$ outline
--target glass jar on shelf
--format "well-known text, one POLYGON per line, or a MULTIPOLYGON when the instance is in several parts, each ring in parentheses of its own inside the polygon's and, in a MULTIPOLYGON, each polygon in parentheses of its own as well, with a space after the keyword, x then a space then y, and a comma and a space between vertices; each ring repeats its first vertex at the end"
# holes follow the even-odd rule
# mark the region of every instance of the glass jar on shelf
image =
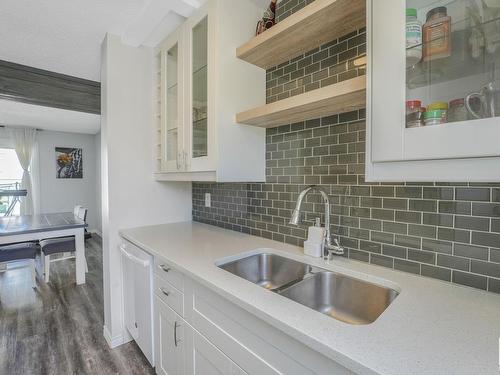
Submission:
POLYGON ((407 8, 406 11, 406 66, 411 67, 415 65, 421 61, 422 57, 422 24, 417 18, 417 10, 414 8, 407 8))
POLYGON ((451 17, 447 15, 447 7, 442 6, 431 9, 426 16, 426 22, 423 27, 423 61, 425 62, 451 56, 451 17))
POLYGON ((423 114, 426 110, 422 108, 422 104, 420 100, 411 100, 406 102, 406 127, 409 128, 418 127, 423 125, 423 114))
POLYGON ((456 122, 465 121, 469 119, 468 112, 466 108, 464 98, 458 98, 453 100, 449 102, 448 118, 448 122, 456 122))

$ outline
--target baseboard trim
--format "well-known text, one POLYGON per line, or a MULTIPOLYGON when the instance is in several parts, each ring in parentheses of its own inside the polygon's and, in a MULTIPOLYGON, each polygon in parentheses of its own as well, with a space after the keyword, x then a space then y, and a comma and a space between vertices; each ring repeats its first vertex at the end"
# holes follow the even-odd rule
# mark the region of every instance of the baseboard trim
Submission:
POLYGON ((89 230, 90 233, 95 234, 102 238, 102 233, 99 231, 95 229, 93 229, 89 230))
POLYGON ((110 348, 113 349, 124 344, 129 342, 133 340, 133 339, 128 333, 128 331, 124 336, 123 332, 119 334, 112 337, 110 332, 109 331, 106 326, 103 326, 103 335, 110 348))

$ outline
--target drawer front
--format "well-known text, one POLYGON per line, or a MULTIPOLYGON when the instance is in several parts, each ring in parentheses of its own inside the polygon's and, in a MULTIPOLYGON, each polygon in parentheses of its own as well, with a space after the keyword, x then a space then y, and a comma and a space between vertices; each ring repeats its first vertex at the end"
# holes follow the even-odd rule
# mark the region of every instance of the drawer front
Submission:
POLYGON ((173 310, 182 317, 184 317, 184 294, 167 281, 155 274, 155 294, 173 310))
POLYGON ((184 278, 183 274, 176 270, 166 261, 160 258, 155 257, 154 261, 155 265, 155 274, 161 278, 167 281, 177 289, 182 292, 184 291, 184 278))

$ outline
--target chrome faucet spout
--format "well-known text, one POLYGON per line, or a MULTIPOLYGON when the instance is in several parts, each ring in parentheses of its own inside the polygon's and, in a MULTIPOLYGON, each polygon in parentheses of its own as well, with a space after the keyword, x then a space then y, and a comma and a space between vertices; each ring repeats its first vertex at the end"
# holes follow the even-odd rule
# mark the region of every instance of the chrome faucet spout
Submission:
POLYGON ((289 224, 294 225, 299 225, 301 221, 300 218, 300 213, 303 201, 307 194, 313 190, 314 190, 320 193, 322 197, 324 202, 325 220, 325 234, 323 246, 323 255, 329 259, 331 255, 344 255, 344 250, 339 244, 337 239, 332 240, 330 229, 330 203, 328 195, 322 188, 315 185, 311 185, 302 190, 299 195, 296 204, 295 208, 292 213, 289 224))
POLYGON ((294 225, 296 226, 300 224, 301 220, 300 219, 300 214, 302 203, 305 197, 315 186, 313 185, 308 187, 301 191, 297 200, 295 208, 292 213, 292 215, 290 219, 289 224, 294 225))

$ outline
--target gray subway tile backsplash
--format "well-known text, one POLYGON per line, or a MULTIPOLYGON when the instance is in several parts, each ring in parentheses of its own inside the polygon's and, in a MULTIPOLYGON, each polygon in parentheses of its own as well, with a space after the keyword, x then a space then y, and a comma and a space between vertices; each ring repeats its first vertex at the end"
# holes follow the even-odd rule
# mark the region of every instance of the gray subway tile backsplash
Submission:
POLYGON ((421 275, 424 276, 433 278, 445 281, 451 281, 451 270, 446 268, 438 267, 430 265, 422 264, 421 265, 421 275))
POLYGON ((394 266, 394 258, 387 256, 380 255, 376 254, 371 254, 370 257, 370 263, 381 266, 391 268, 395 267, 394 266))
POLYGON ((408 249, 408 259, 416 261, 421 263, 436 264, 436 253, 428 251, 411 249, 408 249))
POLYGON ((488 291, 490 291, 496 293, 500 293, 500 280, 490 278, 488 281, 488 291))
MULTIPOLYGON (((323 206, 317 194, 310 195, 304 205, 304 224, 298 228, 287 225, 299 191, 308 184, 320 184, 330 193, 332 230, 347 250, 347 256, 352 259, 446 281, 500 293, 500 185, 488 183, 364 183, 364 168, 365 111, 361 110, 266 129, 266 183, 193 183, 193 220, 301 246, 306 236, 306 228, 317 216, 323 219, 323 206), (207 191, 212 194, 212 208, 204 207, 204 195, 207 191)), ((299 94, 308 88, 338 81, 344 73, 351 71, 354 76, 364 74, 365 69, 353 69, 352 60, 365 53, 365 30, 361 29, 267 71, 267 102, 275 101, 284 93, 289 96, 299 94)), ((279 22, 314 0, 282 0, 278 7, 277 18, 279 22)))
POLYGON ((420 274, 421 273, 420 268, 420 263, 405 260, 399 259, 395 259, 394 262, 394 269, 402 271, 416 274, 420 274))
POLYGON ((452 282, 463 285, 473 287, 479 289, 487 290, 488 279, 486 277, 470 273, 459 271, 454 270, 452 273, 452 282))
POLYGON ((479 216, 496 217, 500 217, 500 204, 496 203, 473 203, 472 206, 472 214, 475 215, 479 216))
POLYGON ((471 263, 470 259, 453 256, 450 255, 438 254, 437 259, 437 264, 438 266, 465 271, 469 271, 470 269, 470 263, 471 263))
POLYGON ((456 188, 456 200, 477 201, 490 201, 490 196, 491 192, 489 188, 456 188))
POLYGON ((453 253, 454 255, 468 258, 475 259, 488 260, 488 256, 489 252, 488 248, 478 246, 455 243, 453 253))
POLYGON ((471 271, 475 273, 489 276, 497 278, 500 278, 500 264, 491 262, 488 262, 476 260, 472 260, 471 263, 471 271))
POLYGON ((500 234, 484 232, 472 232, 472 243, 474 244, 491 247, 498 247, 500 243, 500 234))
POLYGON ((491 262, 495 262, 500 263, 500 249, 490 249, 490 260, 491 262))

